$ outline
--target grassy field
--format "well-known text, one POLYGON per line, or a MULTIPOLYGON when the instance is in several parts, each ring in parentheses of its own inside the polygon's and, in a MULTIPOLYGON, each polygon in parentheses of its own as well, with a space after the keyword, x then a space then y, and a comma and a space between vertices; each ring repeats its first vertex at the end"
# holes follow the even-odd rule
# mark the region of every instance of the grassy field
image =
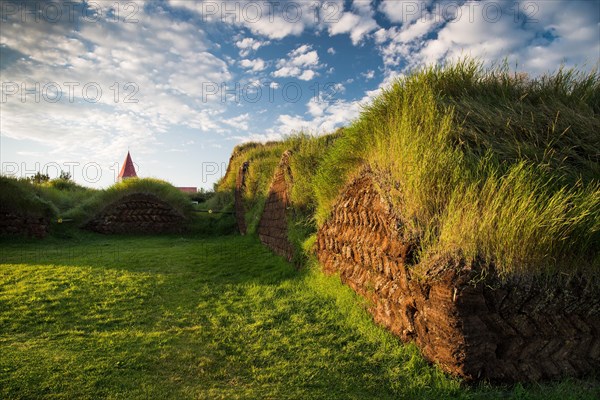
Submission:
POLYGON ((109 237, 92 234, 79 234, 66 240, 54 237, 41 241, 0 241, 0 399, 77 399, 98 398, 121 399, 238 399, 383 399, 448 398, 591 399, 600 397, 600 383, 594 379, 529 386, 500 387, 483 384, 471 388, 425 362, 414 345, 404 345, 386 331, 374 325, 359 298, 336 277, 327 277, 311 266, 299 272, 263 247, 255 237, 226 236, 213 238, 168 236, 162 237, 109 237))

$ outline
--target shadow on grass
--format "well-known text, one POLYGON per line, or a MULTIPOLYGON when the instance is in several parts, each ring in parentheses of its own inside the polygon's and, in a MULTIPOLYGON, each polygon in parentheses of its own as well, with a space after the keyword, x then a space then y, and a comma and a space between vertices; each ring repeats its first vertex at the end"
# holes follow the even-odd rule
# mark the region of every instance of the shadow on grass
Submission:
POLYGON ((44 240, 5 240, 0 243, 0 262, 14 264, 0 267, 0 398, 33 398, 57 396, 67 398, 111 397, 140 398, 354 398, 358 399, 435 398, 538 398, 543 399, 594 398, 595 381, 568 381, 542 386, 494 387, 486 384, 468 388, 424 360, 415 345, 404 345, 388 332, 374 325, 361 300, 335 277, 328 277, 313 268, 298 271, 263 246, 255 236, 108 236, 86 233, 70 239, 51 237, 44 240))

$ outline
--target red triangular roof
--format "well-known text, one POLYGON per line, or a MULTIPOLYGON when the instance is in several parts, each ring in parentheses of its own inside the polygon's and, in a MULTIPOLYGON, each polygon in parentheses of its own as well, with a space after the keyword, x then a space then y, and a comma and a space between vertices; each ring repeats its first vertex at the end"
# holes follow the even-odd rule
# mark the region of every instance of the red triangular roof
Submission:
POLYGON ((129 151, 128 152, 126 158, 119 175, 119 179, 137 177, 137 176, 134 165, 131 158, 129 151))

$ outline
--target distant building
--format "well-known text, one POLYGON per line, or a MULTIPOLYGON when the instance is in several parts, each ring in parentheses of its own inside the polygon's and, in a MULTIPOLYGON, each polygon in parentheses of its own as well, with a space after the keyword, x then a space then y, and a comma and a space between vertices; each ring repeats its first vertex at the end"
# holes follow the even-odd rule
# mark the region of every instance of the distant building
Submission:
POLYGON ((118 181, 120 182, 126 179, 133 178, 137 178, 137 176, 133 162, 129 152, 129 150, 121 170, 118 177, 118 181))
POLYGON ((196 193, 198 192, 197 187, 177 187, 181 192, 186 193, 196 193))

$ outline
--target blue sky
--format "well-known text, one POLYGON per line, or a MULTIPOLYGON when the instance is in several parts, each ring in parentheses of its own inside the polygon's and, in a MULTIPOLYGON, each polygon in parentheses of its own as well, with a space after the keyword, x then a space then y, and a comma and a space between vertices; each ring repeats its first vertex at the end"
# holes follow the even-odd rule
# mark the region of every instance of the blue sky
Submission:
POLYGON ((455 1, 319 0, 295 1, 208 0, 114 1, 2 1, 1 5, 0 60, 0 154, 3 173, 23 176, 41 170, 55 177, 59 169, 70 170, 78 183, 101 188, 112 184, 129 148, 140 175, 165 179, 178 186, 210 187, 224 173, 232 148, 241 142, 275 140, 300 129, 319 135, 351 122, 380 89, 413 69, 469 55, 488 63, 506 58, 517 70, 537 75, 556 70, 562 65, 594 69, 600 57, 600 6, 598 1, 455 1))

